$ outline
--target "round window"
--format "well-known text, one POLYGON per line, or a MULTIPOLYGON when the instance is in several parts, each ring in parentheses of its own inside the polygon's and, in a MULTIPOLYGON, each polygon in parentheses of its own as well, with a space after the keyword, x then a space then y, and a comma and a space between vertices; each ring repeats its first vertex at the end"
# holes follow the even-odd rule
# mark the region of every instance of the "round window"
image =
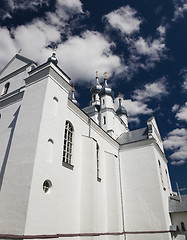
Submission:
POLYGON ((52 184, 50 180, 45 180, 43 184, 43 190, 45 193, 49 193, 50 191, 51 186, 52 188, 52 184))

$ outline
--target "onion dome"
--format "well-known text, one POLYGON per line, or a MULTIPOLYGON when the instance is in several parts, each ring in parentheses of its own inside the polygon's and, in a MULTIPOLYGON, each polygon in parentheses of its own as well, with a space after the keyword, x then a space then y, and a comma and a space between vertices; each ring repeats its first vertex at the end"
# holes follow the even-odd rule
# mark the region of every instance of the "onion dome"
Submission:
POLYGON ((51 61, 55 64, 57 65, 58 63, 58 61, 56 57, 56 47, 53 51, 53 52, 52 56, 48 58, 48 62, 51 61))
POLYGON ((72 90, 71 101, 78 106, 79 106, 79 104, 75 98, 75 84, 73 84, 72 90))
POLYGON ((99 82, 98 75, 98 71, 96 71, 96 84, 91 87, 90 91, 91 95, 95 93, 99 93, 102 87, 99 82))
POLYGON ((119 100, 119 106, 117 110, 116 109, 116 114, 119 115, 126 115, 127 117, 127 109, 126 111, 125 107, 122 106, 122 98, 120 93, 118 94, 119 100))
POLYGON ((112 96, 110 97, 114 98, 114 93, 112 89, 108 86, 107 79, 107 72, 105 72, 104 75, 104 84, 100 92, 100 96, 107 95, 112 96))

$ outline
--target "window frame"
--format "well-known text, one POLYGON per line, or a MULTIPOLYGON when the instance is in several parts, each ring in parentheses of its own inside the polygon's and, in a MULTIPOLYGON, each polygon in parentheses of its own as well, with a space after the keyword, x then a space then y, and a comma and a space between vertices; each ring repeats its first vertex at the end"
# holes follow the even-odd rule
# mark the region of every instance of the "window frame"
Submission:
POLYGON ((66 120, 65 124, 64 139, 63 150, 62 161, 62 165, 68 167, 68 166, 72 166, 73 167, 72 163, 72 159, 73 143, 74 128, 72 124, 69 120, 66 120))

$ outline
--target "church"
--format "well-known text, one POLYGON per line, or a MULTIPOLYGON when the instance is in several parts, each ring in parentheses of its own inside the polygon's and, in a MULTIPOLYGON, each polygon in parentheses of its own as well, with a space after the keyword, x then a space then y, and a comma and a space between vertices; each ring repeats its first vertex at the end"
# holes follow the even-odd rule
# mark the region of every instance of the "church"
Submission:
POLYGON ((123 104, 122 98, 119 94, 119 102, 117 110, 114 109, 114 94, 109 85, 106 72, 101 82, 96 73, 95 82, 90 90, 91 101, 88 107, 81 110, 75 96, 75 90, 70 84, 70 78, 58 65, 55 52, 43 65, 38 65, 32 60, 17 54, 12 59, 0 72, 0 239, 48 239, 71 240, 178 240, 187 239, 187 195, 180 195, 172 191, 165 153, 157 124, 154 116, 148 119, 144 127, 136 130, 130 130, 128 126, 128 114, 123 104))

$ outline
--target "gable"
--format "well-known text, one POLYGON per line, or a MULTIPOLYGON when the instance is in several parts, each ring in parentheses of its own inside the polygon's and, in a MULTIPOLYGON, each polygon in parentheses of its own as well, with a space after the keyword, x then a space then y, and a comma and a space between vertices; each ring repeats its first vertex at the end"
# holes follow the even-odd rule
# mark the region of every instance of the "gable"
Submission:
POLYGON ((149 138, 152 137, 154 138, 162 151, 164 152, 163 144, 162 142, 162 138, 161 138, 159 130, 154 116, 153 116, 149 119, 148 119, 147 123, 149 131, 149 138))
POLYGON ((11 60, 3 69, 0 73, 0 79, 1 79, 15 71, 29 64, 30 63, 34 62, 33 61, 24 57, 20 55, 16 54, 11 60))

